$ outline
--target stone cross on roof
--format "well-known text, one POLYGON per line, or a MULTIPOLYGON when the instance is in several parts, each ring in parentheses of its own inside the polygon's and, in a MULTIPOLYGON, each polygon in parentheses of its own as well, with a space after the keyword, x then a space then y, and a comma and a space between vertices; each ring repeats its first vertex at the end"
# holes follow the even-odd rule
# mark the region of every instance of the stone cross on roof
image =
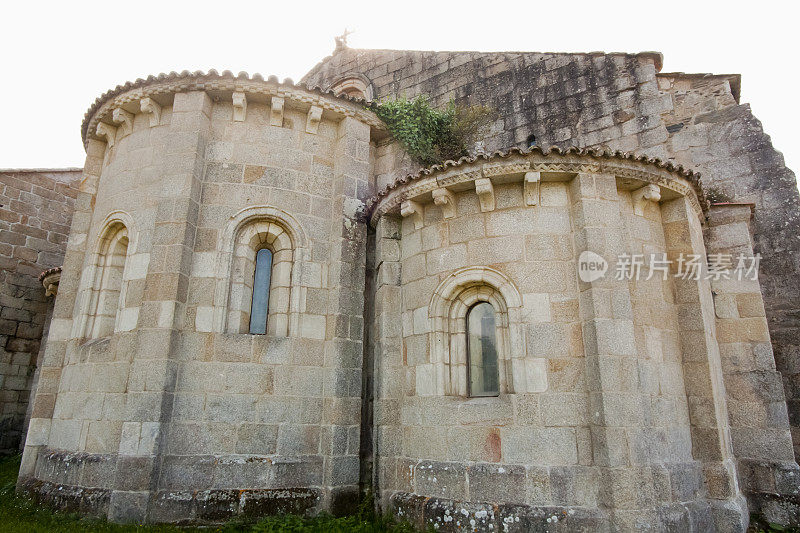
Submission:
POLYGON ((347 37, 354 32, 351 32, 346 27, 342 35, 335 37, 336 50, 347 48, 347 37))

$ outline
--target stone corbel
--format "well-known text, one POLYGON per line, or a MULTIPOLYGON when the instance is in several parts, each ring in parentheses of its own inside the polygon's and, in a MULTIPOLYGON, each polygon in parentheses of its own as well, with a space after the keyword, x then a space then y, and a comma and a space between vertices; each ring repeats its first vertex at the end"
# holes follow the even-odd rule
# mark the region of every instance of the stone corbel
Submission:
POLYGON ((319 125, 322 115, 322 108, 318 106, 311 106, 308 112, 306 127, 306 133, 317 134, 319 125))
POLYGON ((434 204, 441 207, 443 215, 443 218, 448 219, 456 217, 456 205, 455 198, 452 192, 445 188, 440 188, 432 190, 434 204))
POLYGON ((232 96, 233 106, 233 120, 241 122, 245 121, 246 115, 247 105, 247 101, 246 96, 244 92, 234 92, 232 96))
POLYGON ((152 127, 160 125, 161 110, 161 106, 151 99, 151 98, 147 97, 140 100, 140 108, 142 112, 150 115, 150 126, 152 127))
POLYGON ((661 198, 660 189, 658 185, 653 184, 649 184, 632 192, 632 198, 633 202, 634 214, 640 216, 644 216, 644 209, 647 201, 658 202, 661 198))
POLYGON ((114 146, 116 135, 117 128, 106 123, 99 122, 97 126, 96 133, 98 136, 106 138, 107 147, 110 148, 114 146))
POLYGON ((271 106, 270 125, 275 126, 282 127, 283 123, 284 102, 284 98, 280 97, 273 96, 271 100, 271 106))
POLYGON ((114 123, 121 124, 121 132, 122 136, 132 133, 133 129, 133 125, 134 115, 126 110, 119 108, 115 108, 112 113, 112 120, 114 123))
POLYGON ((420 229, 423 225, 423 208, 419 203, 412 200, 404 200, 401 205, 401 217, 412 217, 415 229, 420 229))
POLYGON ((480 208, 482 212, 493 211, 495 208, 495 198, 493 186, 491 180, 488 178, 480 178, 475 180, 475 187, 480 203, 480 208))
POLYGON ((57 295, 61 274, 61 267, 56 267, 45 271, 40 274, 39 279, 45 289, 45 296, 55 296, 57 295))
POLYGON ((541 176, 540 172, 526 172, 524 178, 524 194, 526 205, 531 206, 538 205, 540 198, 540 190, 541 176))

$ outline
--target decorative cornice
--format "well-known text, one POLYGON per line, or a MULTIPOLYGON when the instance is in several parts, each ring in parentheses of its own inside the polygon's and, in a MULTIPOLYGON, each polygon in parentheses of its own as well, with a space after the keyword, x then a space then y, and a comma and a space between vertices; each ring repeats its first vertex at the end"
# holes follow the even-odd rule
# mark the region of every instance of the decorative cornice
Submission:
MULTIPOLYGON (((85 114, 81 130, 84 146, 87 146, 88 139, 95 136, 98 124, 103 120, 110 121, 113 109, 120 108, 132 102, 137 102, 128 109, 141 109, 140 100, 160 95, 200 90, 261 95, 297 101, 345 116, 353 117, 381 131, 385 130, 385 126, 376 115, 366 108, 367 104, 365 100, 344 95, 337 96, 331 91, 315 86, 298 85, 288 78, 281 82, 273 75, 266 79, 259 74, 250 75, 244 72, 235 75, 230 71, 224 70, 221 74, 214 70, 206 72, 200 71, 191 72, 187 71, 164 73, 120 85, 98 97, 85 114)), ((276 109, 272 109, 272 117, 276 118, 276 109)))
MULTIPOLYGON (((517 175, 524 184, 527 205, 536 205, 538 201, 538 190, 542 172, 579 173, 607 173, 620 177, 644 182, 644 186, 653 185, 648 191, 654 190, 655 186, 673 191, 688 198, 698 215, 707 209, 707 202, 700 183, 700 175, 673 163, 624 152, 574 148, 560 149, 556 147, 544 148, 536 146, 526 150, 516 148, 488 155, 476 155, 434 166, 396 180, 367 202, 366 214, 373 222, 385 213, 398 211, 401 204, 407 201, 418 203, 421 196, 441 188, 456 187, 452 190, 463 190, 465 184, 471 183, 481 198, 481 210, 488 210, 492 208, 490 185, 492 177, 517 175)), ((653 199, 653 194, 649 191, 648 196, 653 199)))

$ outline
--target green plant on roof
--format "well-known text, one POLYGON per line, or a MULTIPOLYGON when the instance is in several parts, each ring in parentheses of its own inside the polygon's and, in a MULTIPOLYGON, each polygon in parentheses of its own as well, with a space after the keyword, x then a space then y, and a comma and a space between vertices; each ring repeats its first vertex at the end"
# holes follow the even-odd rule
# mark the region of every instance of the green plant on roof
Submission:
POLYGON ((427 97, 423 95, 410 100, 403 98, 373 104, 372 109, 387 126, 393 138, 399 142, 413 160, 425 166, 439 164, 449 159, 455 160, 468 154, 469 148, 495 116, 494 110, 484 106, 466 106, 456 105, 452 99, 442 111, 432 107, 427 97))

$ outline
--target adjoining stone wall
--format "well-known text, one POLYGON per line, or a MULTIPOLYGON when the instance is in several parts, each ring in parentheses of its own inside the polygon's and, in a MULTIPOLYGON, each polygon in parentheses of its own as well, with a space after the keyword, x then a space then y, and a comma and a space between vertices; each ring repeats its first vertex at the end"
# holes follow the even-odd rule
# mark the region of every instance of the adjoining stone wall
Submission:
MULTIPOLYGON (((800 235, 795 229, 800 223, 800 196, 795 178, 746 104, 739 104, 739 75, 660 74, 660 54, 579 54, 444 52, 348 49, 344 47, 317 64, 302 81, 325 88, 344 75, 363 75, 370 81, 376 99, 426 94, 440 107, 452 98, 459 102, 494 106, 499 115, 486 136, 486 148, 493 150, 525 145, 531 133, 540 145, 606 147, 673 160, 703 173, 703 183, 722 201, 754 202, 754 252, 762 254, 760 279, 777 367, 782 375, 794 437, 796 454, 800 452, 800 308, 800 283, 800 235)), ((394 167, 398 174, 414 168, 408 160, 394 167)), ((378 175, 378 188, 388 184, 396 176, 378 175)))
MULTIPOLYGON (((750 501, 750 510, 778 523, 797 523, 800 518, 800 475, 793 451, 787 407, 781 380, 771 348, 763 299, 757 281, 720 278, 711 281, 715 301, 716 327, 730 419, 732 444, 737 463, 739 482, 750 501)), ((706 233, 709 254, 723 254, 732 258, 735 266, 737 256, 751 257, 753 253, 750 227, 752 204, 720 204, 711 206, 706 233)))
POLYGON ((800 198, 794 173, 785 166, 783 156, 774 149, 760 122, 751 112, 749 105, 738 105, 732 96, 729 77, 669 75, 664 73, 657 78, 663 92, 672 96, 674 107, 662 117, 670 134, 668 142, 669 153, 677 162, 700 171, 705 185, 713 199, 719 202, 745 202, 754 204, 751 227, 754 253, 761 254, 759 278, 777 370, 781 373, 792 428, 795 456, 800 455, 800 318, 800 283, 800 234, 796 229, 800 223, 800 198))
POLYGON ((24 425, 31 387, 48 309, 52 304, 37 276, 44 270, 61 265, 65 250, 79 181, 82 174, 81 169, 47 170, 18 170, 0 171, 0 454, 16 452, 20 447, 25 430, 24 425))

